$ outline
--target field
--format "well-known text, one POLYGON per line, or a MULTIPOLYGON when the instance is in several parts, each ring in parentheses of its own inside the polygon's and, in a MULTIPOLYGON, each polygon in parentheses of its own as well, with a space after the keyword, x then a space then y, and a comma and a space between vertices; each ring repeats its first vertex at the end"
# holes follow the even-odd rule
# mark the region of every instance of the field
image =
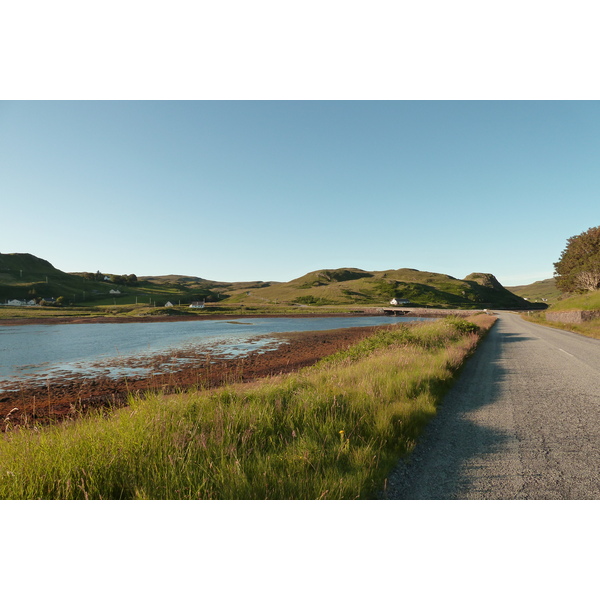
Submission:
POLYGON ((436 407, 463 362, 495 319, 489 315, 478 315, 467 321, 456 317, 425 323, 395 325, 298 373, 264 379, 260 382, 178 394, 146 393, 130 397, 128 407, 40 428, 10 428, 0 440, 0 498, 99 499, 354 499, 375 497, 395 463, 412 450, 425 424, 436 413, 436 407))

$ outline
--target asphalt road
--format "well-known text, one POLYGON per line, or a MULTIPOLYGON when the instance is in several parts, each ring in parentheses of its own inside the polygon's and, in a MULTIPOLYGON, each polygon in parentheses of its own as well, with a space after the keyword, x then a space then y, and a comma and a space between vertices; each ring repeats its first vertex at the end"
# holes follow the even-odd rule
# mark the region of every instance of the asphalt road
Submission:
POLYGON ((446 395, 437 415, 430 423, 421 441, 407 462, 401 462, 389 477, 385 495, 389 499, 600 499, 600 341, 530 323, 511 313, 499 313, 499 320, 468 362, 452 390, 446 395))

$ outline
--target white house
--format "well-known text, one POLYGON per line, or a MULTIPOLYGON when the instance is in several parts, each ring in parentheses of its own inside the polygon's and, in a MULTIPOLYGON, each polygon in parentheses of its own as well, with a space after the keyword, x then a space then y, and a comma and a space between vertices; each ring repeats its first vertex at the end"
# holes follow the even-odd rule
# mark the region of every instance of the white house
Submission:
POLYGON ((9 300, 7 303, 7 305, 14 306, 21 306, 27 304, 25 303, 27 302, 15 299, 13 300, 9 300))
POLYGON ((410 303, 410 300, 406 299, 398 298, 393 298, 390 302, 391 305, 405 305, 410 303))
POLYGON ((174 306, 172 302, 168 301, 165 303, 165 307, 172 307, 174 306))
POLYGON ((196 302, 192 302, 189 307, 192 308, 197 308, 202 309, 206 306, 205 305, 204 301, 194 301, 196 302))
POLYGON ((122 293, 120 291, 115 289, 111 289, 109 292, 110 294, 119 295, 122 293))

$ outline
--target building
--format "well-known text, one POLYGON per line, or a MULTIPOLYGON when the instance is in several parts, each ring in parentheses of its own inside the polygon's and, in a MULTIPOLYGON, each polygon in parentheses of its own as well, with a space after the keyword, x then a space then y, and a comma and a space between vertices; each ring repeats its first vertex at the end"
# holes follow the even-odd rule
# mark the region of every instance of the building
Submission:
POLYGON ((403 305, 410 304, 410 300, 401 298, 393 298, 390 302, 391 305, 403 305))
POLYGON ((189 307, 192 308, 196 308, 201 309, 205 308, 205 304, 204 301, 194 301, 196 302, 192 302, 189 307))
POLYGON ((174 306, 172 302, 168 301, 165 303, 165 307, 172 307, 174 306))

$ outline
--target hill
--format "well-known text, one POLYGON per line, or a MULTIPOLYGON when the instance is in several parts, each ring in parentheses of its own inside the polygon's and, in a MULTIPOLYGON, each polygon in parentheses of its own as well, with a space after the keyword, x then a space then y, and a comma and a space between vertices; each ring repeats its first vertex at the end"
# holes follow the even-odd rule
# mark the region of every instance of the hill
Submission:
POLYGON ((492 274, 473 273, 460 280, 447 275, 406 268, 382 271, 366 271, 355 268, 324 269, 312 272, 288 282, 221 282, 183 275, 146 276, 104 274, 100 273, 64 273, 46 261, 29 254, 0 254, 0 303, 10 299, 27 299, 63 296, 68 303, 83 305, 131 304, 162 305, 168 301, 185 305, 192 301, 205 299, 224 308, 234 305, 273 307, 277 305, 313 306, 386 305, 395 297, 408 300, 413 306, 464 308, 529 308, 530 304, 502 286, 492 274), (110 293, 118 289, 118 294, 110 293))
POLYGON ((260 289, 242 289, 224 301, 225 303, 262 304, 277 304, 286 303, 310 305, 356 304, 360 305, 387 304, 394 297, 410 300, 411 305, 437 307, 476 308, 492 307, 501 308, 527 308, 531 304, 507 290, 490 274, 474 273, 461 280, 446 275, 406 268, 382 271, 366 271, 354 268, 341 268, 315 271, 286 283, 271 284, 260 289))
POLYGON ((65 297, 66 303, 87 306, 97 306, 117 304, 163 304, 168 300, 185 303, 208 297, 212 292, 208 285, 201 285, 205 280, 194 278, 196 286, 190 287, 180 284, 168 278, 164 281, 140 280, 134 275, 112 275, 99 273, 66 273, 55 268, 52 264, 45 260, 26 253, 14 253, 12 254, 0 254, 0 304, 12 299, 25 300, 65 297), (110 290, 117 290, 119 294, 112 294, 110 290))
MULTIPOLYGON (((0 254, 0 302, 10 299, 29 299, 64 296, 71 298, 78 296, 82 298, 82 292, 85 287, 81 277, 60 271, 47 261, 27 253, 14 253, 12 254, 0 254)), ((107 294, 110 289, 106 289, 107 294)))
POLYGON ((548 304, 552 304, 560 299, 562 294, 556 286, 554 277, 540 281, 537 281, 531 284, 518 286, 507 286, 507 289, 516 295, 527 299, 532 302, 543 302, 548 304))

